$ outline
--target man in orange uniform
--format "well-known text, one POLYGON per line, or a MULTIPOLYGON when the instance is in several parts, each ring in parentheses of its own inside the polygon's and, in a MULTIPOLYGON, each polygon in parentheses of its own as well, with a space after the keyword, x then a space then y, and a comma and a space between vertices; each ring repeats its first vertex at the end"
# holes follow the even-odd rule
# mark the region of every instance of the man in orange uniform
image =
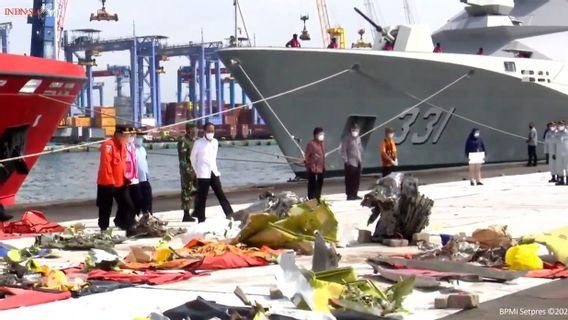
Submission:
POLYGON ((126 146, 128 129, 124 126, 117 125, 115 133, 112 139, 106 141, 101 145, 100 152, 101 156, 97 182, 97 206, 99 209, 99 217, 98 224, 101 230, 105 230, 109 227, 109 223, 114 199, 116 200, 118 207, 114 221, 116 226, 126 231, 128 236, 133 235, 135 222, 134 213, 134 208, 127 189, 128 182, 125 177, 126 171, 126 146))
POLYGON ((394 140, 394 130, 391 128, 385 128, 385 137, 382 143, 380 148, 381 152, 382 166, 382 173, 383 177, 385 177, 394 171, 396 166, 398 165, 397 152, 396 144, 394 140))

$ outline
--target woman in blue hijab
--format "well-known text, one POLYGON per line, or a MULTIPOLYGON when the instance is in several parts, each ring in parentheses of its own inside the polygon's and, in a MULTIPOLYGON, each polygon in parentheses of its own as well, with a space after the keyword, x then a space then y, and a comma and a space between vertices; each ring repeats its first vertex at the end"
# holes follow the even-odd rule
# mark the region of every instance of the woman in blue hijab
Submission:
POLYGON ((465 145, 465 155, 469 160, 469 164, 470 182, 471 186, 478 185, 483 185, 481 182, 481 166, 484 161, 485 163, 485 153, 486 151, 483 139, 480 137, 480 133, 479 129, 475 128, 470 132, 465 145), (471 153, 479 153, 483 151, 483 156, 482 160, 476 157, 471 153))

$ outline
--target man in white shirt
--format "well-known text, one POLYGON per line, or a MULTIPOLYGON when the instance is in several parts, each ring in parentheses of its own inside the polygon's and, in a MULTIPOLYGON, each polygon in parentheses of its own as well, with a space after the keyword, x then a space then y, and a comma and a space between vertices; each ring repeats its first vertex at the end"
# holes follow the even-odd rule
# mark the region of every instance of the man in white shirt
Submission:
POLYGON ((224 212, 227 217, 231 216, 233 212, 232 208, 223 191, 220 180, 220 173, 217 167, 216 161, 218 149, 218 140, 214 138, 215 126, 211 123, 206 123, 204 127, 205 136, 196 141, 191 152, 191 164, 197 177, 197 195, 193 215, 200 223, 205 221, 205 211, 208 192, 211 186, 224 212))

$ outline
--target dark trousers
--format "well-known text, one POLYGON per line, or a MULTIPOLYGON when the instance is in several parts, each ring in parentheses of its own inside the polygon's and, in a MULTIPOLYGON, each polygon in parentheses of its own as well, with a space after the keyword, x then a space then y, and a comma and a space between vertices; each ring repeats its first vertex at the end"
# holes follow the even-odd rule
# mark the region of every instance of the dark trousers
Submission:
POLYGON ((361 165, 357 166, 357 167, 346 164, 344 165, 345 177, 345 191, 348 199, 353 199, 358 197, 358 193, 360 185, 361 169, 361 165))
POLYGON ((193 216, 198 219, 198 222, 205 222, 205 215, 206 203, 209 190, 209 186, 212 188, 224 212, 227 217, 233 214, 233 210, 222 189, 220 178, 212 173, 210 179, 197 179, 197 195, 194 209, 193 216))
POLYGON ((130 184, 132 185, 128 185, 128 192, 133 205, 133 209, 134 215, 138 216, 140 214, 142 203, 141 205, 142 200, 142 196, 141 194, 140 185, 138 184, 130 184))
POLYGON ((387 176, 391 173, 395 171, 395 166, 383 166, 382 169, 382 177, 386 177, 387 176))
POLYGON ((96 204, 99 209, 99 215, 98 224, 102 231, 109 228, 109 222, 112 210, 113 203, 113 199, 116 200, 118 206, 114 222, 116 226, 124 230, 127 230, 133 227, 135 222, 133 205, 128 193, 128 188, 125 186, 118 188, 111 186, 105 186, 97 185, 97 197, 96 204))
POLYGON ((545 155, 546 161, 547 166, 549 163, 550 158, 550 154, 548 153, 546 153, 545 155))
POLYGON ((528 162, 529 167, 530 165, 537 166, 537 159, 536 146, 528 146, 528 158, 529 156, 528 162))
POLYGON ((323 173, 313 173, 308 171, 308 199, 316 199, 319 201, 321 198, 322 189, 324 180, 324 176, 323 173))
POLYGON ((153 197, 151 185, 149 181, 142 181, 144 182, 140 182, 140 190, 142 199, 141 204, 141 209, 142 213, 153 213, 152 202, 153 204, 153 197))

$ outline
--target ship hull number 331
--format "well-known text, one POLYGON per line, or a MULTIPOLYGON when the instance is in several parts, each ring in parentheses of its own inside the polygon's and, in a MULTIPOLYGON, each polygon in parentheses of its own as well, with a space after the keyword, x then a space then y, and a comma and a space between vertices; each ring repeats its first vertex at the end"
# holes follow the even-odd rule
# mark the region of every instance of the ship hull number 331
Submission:
POLYGON ((410 137, 410 142, 417 145, 424 144, 430 140, 432 144, 437 144, 455 110, 455 107, 448 110, 435 107, 432 107, 421 115, 421 110, 418 108, 413 109, 400 116, 402 123, 400 133, 396 134, 394 138, 396 144, 402 144, 410 137), (413 129, 419 118, 425 122, 424 129, 413 129))

